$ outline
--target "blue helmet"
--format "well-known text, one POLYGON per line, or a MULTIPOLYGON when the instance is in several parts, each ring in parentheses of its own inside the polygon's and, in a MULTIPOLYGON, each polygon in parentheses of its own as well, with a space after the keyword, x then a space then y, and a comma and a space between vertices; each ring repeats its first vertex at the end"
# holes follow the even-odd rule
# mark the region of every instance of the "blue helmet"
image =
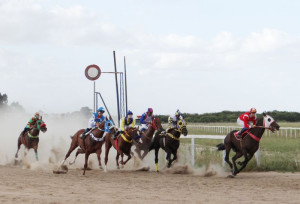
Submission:
POLYGON ((101 108, 98 108, 97 112, 103 112, 104 114, 105 111, 103 107, 99 107, 101 108))
POLYGON ((127 115, 133 115, 133 112, 129 110, 127 113, 127 115))

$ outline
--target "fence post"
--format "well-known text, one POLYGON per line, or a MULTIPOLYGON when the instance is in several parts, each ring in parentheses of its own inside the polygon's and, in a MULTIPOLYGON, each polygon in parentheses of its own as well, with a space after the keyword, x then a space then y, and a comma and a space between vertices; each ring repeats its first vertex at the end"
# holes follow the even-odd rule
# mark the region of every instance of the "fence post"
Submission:
POLYGON ((195 163, 194 152, 195 152, 194 147, 194 137, 192 137, 191 140, 191 163, 193 167, 195 163))
POLYGON ((257 161, 257 166, 260 167, 261 163, 260 156, 261 158, 260 148, 259 147, 256 153, 255 152, 256 163, 257 161))

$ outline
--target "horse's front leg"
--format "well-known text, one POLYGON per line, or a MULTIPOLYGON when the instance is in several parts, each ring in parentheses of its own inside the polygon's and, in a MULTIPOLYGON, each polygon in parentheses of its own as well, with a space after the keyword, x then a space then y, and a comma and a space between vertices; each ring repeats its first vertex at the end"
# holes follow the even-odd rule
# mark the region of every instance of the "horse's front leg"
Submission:
MULTIPOLYGON (((173 153, 173 159, 171 159, 171 166, 172 164, 172 163, 177 160, 177 151, 176 151, 174 152, 173 153)), ((175 162, 175 163, 176 163, 177 162, 175 162)))
POLYGON ((18 147, 17 151, 15 155, 15 158, 18 158, 18 153, 20 149, 21 143, 22 145, 21 138, 20 136, 18 139, 18 143, 17 147, 18 147))
MULTIPOLYGON (((125 165, 131 158, 132 157, 130 153, 126 156, 128 157, 127 160, 122 164, 125 165)), ((122 159, 123 161, 123 156, 122 159)))
POLYGON ((101 157, 102 148, 98 149, 96 152, 99 166, 99 169, 103 170, 101 169, 103 169, 101 163, 101 159, 100 155, 101 157))
POLYGON ((156 172, 159 172, 158 165, 158 156, 159 148, 155 148, 155 162, 156 168, 156 172))
POLYGON ((38 159, 38 155, 37 148, 34 148, 35 155, 36 161, 40 160, 38 159))
POLYGON ((88 164, 88 158, 90 153, 86 151, 85 154, 85 159, 84 170, 83 175, 85 175, 85 172, 87 168, 88 164))
POLYGON ((135 152, 137 153, 139 159, 142 160, 141 149, 136 146, 135 152))
POLYGON ((119 157, 120 155, 118 151, 117 150, 116 161, 117 169, 120 169, 119 164, 119 157))
POLYGON ((241 168, 237 170, 237 174, 238 173, 244 169, 249 161, 250 161, 254 154, 250 154, 249 156, 246 154, 244 154, 245 160, 242 162, 240 163, 242 164, 241 168))

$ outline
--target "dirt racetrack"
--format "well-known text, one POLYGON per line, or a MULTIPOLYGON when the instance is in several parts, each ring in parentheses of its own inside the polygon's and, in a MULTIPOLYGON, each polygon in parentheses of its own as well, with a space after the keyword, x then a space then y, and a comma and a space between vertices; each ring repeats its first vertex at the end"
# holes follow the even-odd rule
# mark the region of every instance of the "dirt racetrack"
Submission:
POLYGON ((23 169, 20 167, 7 166, 0 166, 0 203, 110 203, 218 203, 268 203, 272 204, 277 203, 300 203, 300 173, 280 173, 272 172, 250 173, 242 173, 235 178, 227 178, 226 175, 220 176, 210 176, 196 175, 192 173, 178 174, 163 172, 158 173, 150 171, 114 170, 106 173, 100 170, 95 170, 87 171, 86 176, 82 176, 82 171, 78 169, 69 170, 68 174, 55 174, 43 171, 23 169))

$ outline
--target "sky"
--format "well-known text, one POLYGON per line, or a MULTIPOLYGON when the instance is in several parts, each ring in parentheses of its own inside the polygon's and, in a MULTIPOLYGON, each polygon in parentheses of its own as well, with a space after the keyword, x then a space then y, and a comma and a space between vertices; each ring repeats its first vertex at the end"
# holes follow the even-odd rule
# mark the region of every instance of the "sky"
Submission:
MULTIPOLYGON (((128 106, 136 115, 140 115, 150 107, 154 108, 154 114, 173 114, 177 109, 185 113, 198 113, 217 112, 225 110, 238 111, 246 111, 255 106, 259 112, 275 110, 300 112, 300 107, 298 90, 300 86, 300 29, 299 25, 300 15, 300 1, 275 1, 239 1, 235 0, 221 1, 211 0, 207 1, 191 0, 154 0, 150 1, 140 0, 115 1, 89 0, 0 0, 0 92, 8 95, 9 104, 19 102, 29 114, 41 110, 47 113, 63 113, 75 111, 85 106, 93 108, 93 82, 85 78, 84 71, 88 65, 97 64, 103 72, 114 71, 113 51, 116 51, 118 71, 123 71, 123 60, 126 56, 128 87, 128 106)), ((101 93, 111 113, 117 114, 115 82, 114 75, 103 73, 96 82, 96 90, 101 93)))

